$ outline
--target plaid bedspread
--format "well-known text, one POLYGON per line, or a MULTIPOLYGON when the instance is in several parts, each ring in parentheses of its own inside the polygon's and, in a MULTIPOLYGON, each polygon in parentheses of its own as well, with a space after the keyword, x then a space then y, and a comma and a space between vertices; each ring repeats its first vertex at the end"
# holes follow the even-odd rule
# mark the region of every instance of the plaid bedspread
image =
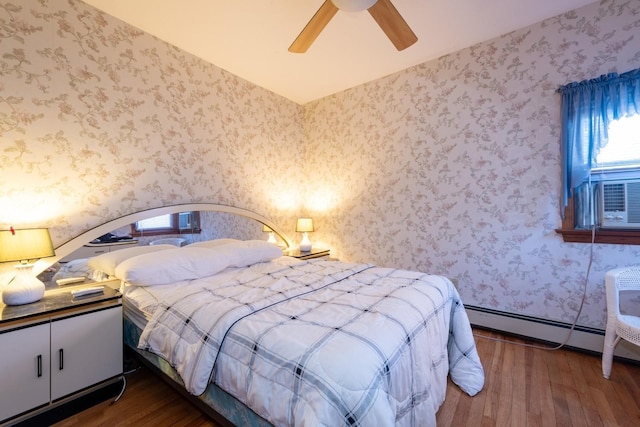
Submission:
POLYGON ((291 265, 275 262, 257 264, 242 270, 232 282, 224 283, 200 279, 179 287, 157 309, 141 336, 139 348, 153 352, 166 359, 180 374, 188 391, 196 396, 203 393, 208 383, 213 382, 237 398, 265 419, 278 426, 382 426, 386 425, 419 426, 435 425, 435 414, 444 400, 448 374, 467 394, 474 395, 483 387, 484 377, 467 317, 456 290, 447 278, 423 273, 332 261, 311 261, 291 265))

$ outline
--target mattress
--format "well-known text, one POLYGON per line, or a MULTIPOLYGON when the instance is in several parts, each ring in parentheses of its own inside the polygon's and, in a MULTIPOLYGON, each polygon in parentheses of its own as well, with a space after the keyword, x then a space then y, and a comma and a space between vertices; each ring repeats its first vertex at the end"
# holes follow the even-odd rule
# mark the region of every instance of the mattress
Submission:
POLYGON ((287 256, 238 268, 225 268, 215 274, 163 285, 124 287, 123 304, 127 328, 127 344, 149 359, 170 376, 236 425, 268 425, 265 419, 276 425, 435 425, 435 414, 445 396, 447 374, 469 394, 475 394, 482 388, 484 377, 464 308, 452 284, 446 278, 422 273, 321 260, 299 261, 287 256))

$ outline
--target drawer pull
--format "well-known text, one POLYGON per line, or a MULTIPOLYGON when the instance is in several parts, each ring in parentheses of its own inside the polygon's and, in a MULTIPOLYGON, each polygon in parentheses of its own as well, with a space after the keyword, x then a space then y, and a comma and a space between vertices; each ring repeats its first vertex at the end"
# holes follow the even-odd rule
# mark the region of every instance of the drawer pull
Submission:
POLYGON ((63 357, 63 349, 59 349, 59 370, 63 370, 64 366, 63 357))
POLYGON ((42 355, 38 355, 37 358, 37 378, 42 377, 42 355))

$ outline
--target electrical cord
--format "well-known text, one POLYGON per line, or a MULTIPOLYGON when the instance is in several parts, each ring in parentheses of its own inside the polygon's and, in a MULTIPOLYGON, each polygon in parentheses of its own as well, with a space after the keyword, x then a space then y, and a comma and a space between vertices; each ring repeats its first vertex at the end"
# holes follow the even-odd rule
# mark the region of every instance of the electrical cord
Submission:
POLYGON ((113 401, 111 401, 109 405, 113 405, 114 404, 121 398, 125 391, 127 384, 126 378, 125 375, 122 375, 121 380, 122 378, 123 383, 122 387, 119 393, 115 398, 113 401))
POLYGON ((499 338, 491 337, 484 335, 474 333, 473 336, 479 338, 516 345, 532 348, 543 350, 553 351, 561 349, 568 343, 575 328, 582 311, 586 299, 588 282, 593 260, 593 252, 595 241, 595 225, 592 226, 592 230, 589 260, 584 281, 584 288, 582 298, 577 313, 565 339, 561 343, 554 347, 539 345, 535 344, 521 343, 499 338))

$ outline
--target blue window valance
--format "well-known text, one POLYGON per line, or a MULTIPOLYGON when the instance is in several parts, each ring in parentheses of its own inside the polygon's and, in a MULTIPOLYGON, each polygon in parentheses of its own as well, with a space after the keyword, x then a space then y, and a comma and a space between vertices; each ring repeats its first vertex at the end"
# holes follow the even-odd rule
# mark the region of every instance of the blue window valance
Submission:
POLYGON ((626 116, 640 114, 640 68, 622 74, 612 73, 593 79, 580 82, 575 82, 562 86, 558 90, 562 97, 562 140, 562 200, 561 211, 564 216, 564 208, 575 189, 587 180, 591 170, 596 163, 596 157, 601 149, 606 145, 608 138, 608 129, 610 122, 626 116))

